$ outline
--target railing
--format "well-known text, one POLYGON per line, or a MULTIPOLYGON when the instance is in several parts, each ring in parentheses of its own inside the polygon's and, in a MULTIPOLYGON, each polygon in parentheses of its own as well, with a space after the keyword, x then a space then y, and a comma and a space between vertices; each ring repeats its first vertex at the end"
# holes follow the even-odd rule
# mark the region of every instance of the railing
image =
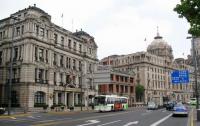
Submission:
POLYGON ((36 79, 35 78, 35 82, 38 83, 44 84, 48 84, 48 80, 36 79))

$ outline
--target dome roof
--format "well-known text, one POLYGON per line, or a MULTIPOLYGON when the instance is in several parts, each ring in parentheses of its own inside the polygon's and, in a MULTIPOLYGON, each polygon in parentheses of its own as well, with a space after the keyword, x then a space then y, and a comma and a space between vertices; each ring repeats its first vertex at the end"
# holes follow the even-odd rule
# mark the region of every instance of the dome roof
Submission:
POLYGON ((147 52, 148 50, 161 49, 172 49, 170 45, 168 45, 168 43, 162 39, 162 35, 161 37, 157 32, 157 36, 155 37, 154 38, 154 39, 151 44, 147 47, 147 52))
POLYGON ((163 37, 158 34, 160 33, 157 33, 157 35, 152 42, 147 48, 147 52, 148 52, 155 55, 162 57, 164 57, 170 60, 174 59, 173 58, 172 49, 170 45, 161 38, 163 37))

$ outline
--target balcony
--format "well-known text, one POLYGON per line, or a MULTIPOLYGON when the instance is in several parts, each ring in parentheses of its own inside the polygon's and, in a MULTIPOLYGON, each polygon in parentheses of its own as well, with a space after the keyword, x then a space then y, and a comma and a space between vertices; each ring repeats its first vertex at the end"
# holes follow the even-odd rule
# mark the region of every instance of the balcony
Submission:
MULTIPOLYGON (((19 83, 20 82, 20 78, 13 78, 12 81, 12 83, 19 83)), ((7 79, 7 83, 9 83, 9 79, 7 79)))

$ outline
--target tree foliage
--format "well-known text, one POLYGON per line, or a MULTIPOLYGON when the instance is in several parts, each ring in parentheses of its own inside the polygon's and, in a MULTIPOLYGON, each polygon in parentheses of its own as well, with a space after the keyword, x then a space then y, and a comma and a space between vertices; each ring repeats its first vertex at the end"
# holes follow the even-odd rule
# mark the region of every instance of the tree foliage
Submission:
POLYGON ((189 28, 188 33, 195 37, 199 37, 200 35, 200 0, 180 0, 180 4, 177 4, 175 8, 174 7, 174 11, 178 13, 180 18, 181 18, 185 17, 190 24, 190 30, 189 28))
POLYGON ((142 97, 144 94, 144 86, 139 84, 137 85, 136 86, 136 97, 137 101, 142 101, 142 97))

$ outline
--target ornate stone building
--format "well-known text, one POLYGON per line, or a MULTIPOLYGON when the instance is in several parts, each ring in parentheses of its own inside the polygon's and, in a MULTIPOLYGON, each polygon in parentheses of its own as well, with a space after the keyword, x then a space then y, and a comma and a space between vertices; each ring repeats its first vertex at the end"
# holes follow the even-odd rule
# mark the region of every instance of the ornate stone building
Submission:
POLYGON ((12 94, 11 95, 12 106, 18 106, 30 109, 39 104, 47 103, 50 106, 54 104, 63 104, 67 106, 77 106, 81 104, 81 100, 84 105, 88 106, 93 96, 97 93, 93 81, 93 75, 94 69, 97 63, 97 46, 93 37, 81 30, 74 33, 62 28, 51 22, 51 16, 34 5, 19 11, 11 15, 10 17, 0 20, 0 104, 8 104, 8 92, 7 88, 9 80, 9 71, 11 60, 11 51, 12 43, 14 48, 13 55, 12 94))
POLYGON ((126 55, 117 55, 109 56, 105 58, 100 61, 102 65, 112 65, 113 67, 118 69, 122 71, 131 71, 135 72, 134 80, 135 80, 136 85, 139 84, 143 85, 145 89, 144 98, 143 100, 146 105, 147 101, 153 100, 158 99, 156 100, 162 99, 160 100, 174 99, 181 100, 186 103, 193 94, 193 76, 194 70, 192 66, 186 64, 185 60, 184 59, 180 59, 174 60, 173 57, 172 50, 171 46, 166 43, 159 34, 158 32, 157 35, 152 42, 147 48, 147 52, 138 52, 126 55), (190 72, 190 83, 186 85, 179 84, 174 86, 171 82, 171 72, 174 70, 179 70, 181 69, 188 69, 190 72))

